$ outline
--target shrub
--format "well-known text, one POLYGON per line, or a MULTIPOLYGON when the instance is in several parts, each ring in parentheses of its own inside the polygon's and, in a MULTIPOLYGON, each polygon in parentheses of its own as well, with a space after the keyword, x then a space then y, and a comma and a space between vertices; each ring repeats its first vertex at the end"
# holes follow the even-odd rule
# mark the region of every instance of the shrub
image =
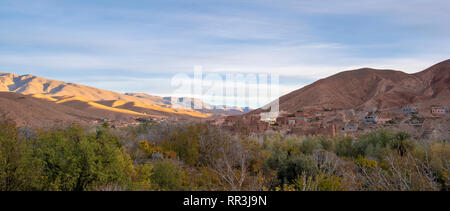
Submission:
POLYGON ((30 144, 25 140, 19 138, 17 130, 14 123, 10 121, 4 121, 0 123, 0 191, 40 190, 42 186, 41 175, 41 163, 32 156, 32 149, 30 144))
POLYGON ((134 176, 133 179, 133 185, 131 189, 136 190, 142 190, 146 191, 149 190, 153 190, 153 186, 151 176, 152 178, 152 166, 148 164, 140 164, 135 167, 136 171, 134 176))
POLYGON ((409 154, 403 157, 395 153, 388 153, 378 165, 371 165, 370 163, 360 162, 358 165, 361 170, 361 174, 364 182, 363 187, 367 188, 367 190, 400 190, 402 191, 407 190, 412 191, 423 190, 421 191, 430 190, 438 190, 439 185, 436 181, 436 177, 432 174, 431 168, 428 164, 423 162, 409 154))
POLYGON ((338 139, 335 148, 336 154, 340 156, 347 157, 355 157, 357 153, 353 145, 354 143, 354 142, 353 138, 349 136, 345 136, 338 139))
POLYGON ((166 159, 166 160, 156 162, 153 167, 152 172, 151 178, 152 182, 157 190, 182 190, 182 186, 184 174, 183 174, 182 170, 177 164, 170 160, 166 159))
POLYGON ((333 140, 325 137, 319 137, 319 142, 320 146, 323 150, 330 151, 334 151, 334 144, 333 140))
POLYGON ((315 150, 320 148, 320 144, 318 140, 314 137, 308 137, 302 141, 301 148, 301 152, 305 154, 312 154, 314 150, 315 150))
POLYGON ((176 152, 177 156, 181 158, 183 162, 189 165, 197 165, 199 160, 199 136, 207 129, 201 125, 195 125, 193 124, 186 127, 182 127, 176 128, 173 132, 168 135, 168 140, 163 142, 162 146, 165 151, 172 151, 176 152))
POLYGON ((43 163, 43 175, 45 179, 45 190, 90 190, 97 186, 105 184, 114 184, 122 186, 127 186, 131 181, 131 174, 133 170, 132 162, 129 156, 119 146, 117 140, 113 139, 105 132, 98 132, 92 135, 86 136, 82 128, 74 126, 66 129, 54 130, 41 134, 37 139, 33 141, 34 149, 34 156, 43 163))
POLYGON ((295 178, 299 175, 313 175, 317 170, 317 165, 311 157, 303 154, 291 155, 287 153, 280 154, 273 154, 272 157, 269 157, 266 163, 268 168, 277 170, 277 177, 279 185, 284 184, 291 184, 295 178))
POLYGON ((409 139, 410 136, 404 132, 393 132, 386 130, 380 130, 376 131, 370 132, 359 137, 357 141, 355 142, 356 156, 361 155, 367 157, 371 157, 376 158, 379 160, 391 149, 396 151, 402 156, 406 153, 412 150, 414 146, 409 139))
POLYGON ((329 176, 322 174, 316 174, 318 175, 311 176, 303 175, 296 178, 293 183, 294 187, 295 190, 302 191, 342 191, 347 189, 342 185, 342 180, 340 177, 333 175, 329 176))
POLYGON ((441 186, 441 190, 449 190, 450 184, 450 167, 449 163, 450 157, 450 145, 444 141, 439 141, 441 142, 436 142, 429 145, 429 153, 427 158, 426 161, 428 161, 437 179, 437 181, 441 186))

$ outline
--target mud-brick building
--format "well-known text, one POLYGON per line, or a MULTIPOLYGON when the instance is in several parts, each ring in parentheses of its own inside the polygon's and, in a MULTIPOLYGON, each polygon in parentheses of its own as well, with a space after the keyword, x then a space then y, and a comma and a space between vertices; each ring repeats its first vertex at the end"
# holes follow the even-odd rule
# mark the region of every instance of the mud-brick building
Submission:
POLYGON ((431 114, 436 115, 448 115, 449 113, 449 109, 447 107, 441 106, 434 106, 432 107, 431 108, 431 114))
POLYGON ((369 115, 371 116, 367 116, 363 119, 363 123, 376 123, 376 120, 377 116, 375 115, 369 115))
POLYGON ((288 123, 288 117, 284 116, 280 117, 278 117, 276 118, 276 122, 280 125, 287 125, 288 123))
POLYGON ((391 121, 391 118, 385 117, 377 116, 375 120, 376 123, 379 124, 383 124, 389 121, 390 119, 391 121))
POLYGON ((407 106, 405 107, 404 107, 395 111, 394 113, 397 114, 412 114, 417 112, 417 107, 411 106, 407 106))
POLYGON ((358 125, 357 123, 352 123, 348 122, 350 123, 346 123, 344 126, 343 130, 346 132, 353 132, 357 131, 359 126, 358 125))

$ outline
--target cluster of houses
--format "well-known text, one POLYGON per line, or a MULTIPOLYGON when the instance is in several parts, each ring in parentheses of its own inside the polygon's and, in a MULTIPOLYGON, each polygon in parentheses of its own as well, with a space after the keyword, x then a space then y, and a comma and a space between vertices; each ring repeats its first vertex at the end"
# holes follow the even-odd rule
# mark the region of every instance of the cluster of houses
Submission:
POLYGON ((308 118, 303 116, 297 115, 291 115, 289 116, 278 117, 277 116, 276 121, 278 124, 290 126, 290 127, 298 125, 304 125, 308 123, 308 118))
POLYGON ((273 126, 284 129, 287 133, 291 134, 302 135, 314 135, 318 134, 335 136, 336 132, 336 124, 321 124, 323 123, 319 120, 324 117, 323 113, 332 112, 332 109, 325 109, 318 107, 311 107, 306 109, 297 111, 292 113, 285 112, 281 112, 279 116, 274 119, 261 119, 261 121, 264 121, 273 126))
MULTIPOLYGON (((430 111, 432 115, 449 115, 450 113, 450 109, 449 111, 448 107, 435 105, 433 107, 432 105, 430 111)), ((413 114, 418 113, 417 107, 407 106, 396 111, 393 113, 402 114, 413 114)))
POLYGON ((260 115, 258 114, 251 114, 253 115, 233 116, 228 116, 223 119, 217 120, 211 120, 209 121, 216 125, 220 125, 222 128, 227 129, 233 131, 244 129, 247 129, 253 132, 258 133, 263 132, 268 129, 270 125, 275 123, 275 119, 266 119, 262 120, 260 115))
MULTIPOLYGON (((411 106, 407 106, 394 111, 390 114, 388 113, 380 114, 374 114, 377 108, 369 109, 365 109, 363 110, 370 113, 370 115, 365 116, 361 122, 363 125, 372 123, 375 124, 383 124, 387 123, 395 118, 401 117, 407 115, 418 114, 418 110, 417 107, 411 106)), ((447 107, 441 106, 431 106, 430 113, 434 116, 439 116, 450 115, 450 111, 447 107)), ((358 123, 353 121, 345 123, 343 130, 346 132, 353 132, 357 131, 360 127, 358 123)))
MULTIPOLYGON (((316 134, 329 135, 334 135, 338 132, 348 134, 353 134, 359 130, 363 130, 374 127, 378 124, 383 124, 397 122, 402 119, 407 120, 419 113, 417 107, 411 106, 407 106, 394 111, 380 111, 375 107, 367 107, 358 112, 353 110, 348 112, 327 110, 320 108, 310 108, 297 111, 292 113, 286 112, 281 112, 277 117, 269 116, 262 116, 258 114, 245 115, 241 116, 230 116, 220 119, 209 120, 209 123, 233 130, 241 128, 245 128, 252 132, 259 133, 268 130, 282 130, 291 134, 304 135, 316 134)), ((450 111, 447 107, 441 106, 431 106, 430 113, 435 116, 449 115, 450 111)), ((407 124, 416 124, 411 122, 407 124)))

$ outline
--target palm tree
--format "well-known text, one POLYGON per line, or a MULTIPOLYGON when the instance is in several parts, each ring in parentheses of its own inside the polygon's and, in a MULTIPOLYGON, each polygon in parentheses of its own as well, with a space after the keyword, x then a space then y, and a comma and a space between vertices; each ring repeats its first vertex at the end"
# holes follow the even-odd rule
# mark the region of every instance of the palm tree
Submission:
POLYGON ((408 150, 412 148, 412 146, 409 141, 410 136, 408 133, 404 132, 398 132, 395 137, 395 139, 391 146, 391 148, 397 150, 397 152, 401 155, 399 156, 403 156, 406 154, 408 150))

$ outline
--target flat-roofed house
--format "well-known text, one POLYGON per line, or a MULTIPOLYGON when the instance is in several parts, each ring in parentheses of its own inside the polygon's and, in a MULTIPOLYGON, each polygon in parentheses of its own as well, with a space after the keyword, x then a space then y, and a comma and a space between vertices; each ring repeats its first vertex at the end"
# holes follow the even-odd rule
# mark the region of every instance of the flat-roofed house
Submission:
POLYGON ((400 109, 395 111, 394 113, 399 114, 411 114, 417 112, 417 108, 412 106, 408 106, 404 107, 400 109))
POLYGON ((370 116, 366 116, 363 121, 363 123, 376 123, 376 119, 377 117, 376 115, 372 115, 370 116))
POLYGON ((448 114, 448 109, 447 107, 439 106, 433 106, 431 109, 431 114, 438 115, 444 115, 448 114))
POLYGON ((305 117, 297 117, 298 122, 299 121, 303 121, 306 122, 309 120, 305 117))
POLYGON ((353 132, 358 130, 358 124, 356 123, 346 123, 344 127, 344 131, 347 132, 353 132))
POLYGON ((376 123, 379 124, 383 124, 389 121, 390 119, 391 121, 391 118, 381 117, 377 116, 375 120, 376 123))

